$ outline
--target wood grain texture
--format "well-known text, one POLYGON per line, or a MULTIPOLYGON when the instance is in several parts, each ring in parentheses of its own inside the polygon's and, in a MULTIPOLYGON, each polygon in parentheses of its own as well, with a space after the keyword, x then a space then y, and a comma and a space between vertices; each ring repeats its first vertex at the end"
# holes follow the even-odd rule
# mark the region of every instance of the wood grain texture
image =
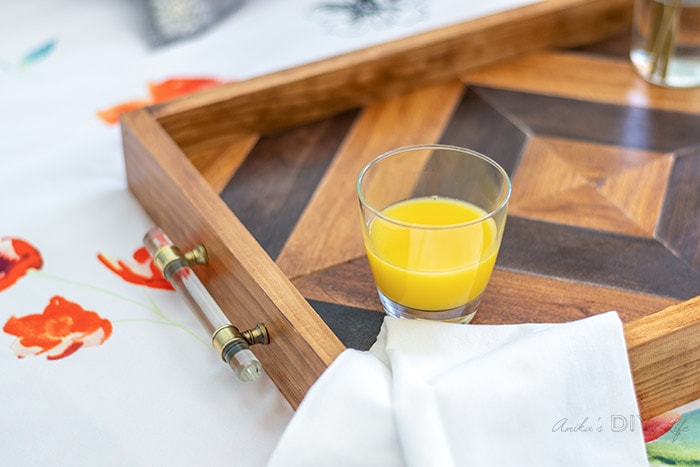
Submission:
POLYGON ((154 114, 174 140, 184 148, 206 141, 219 141, 240 130, 266 131, 328 116, 343 110, 364 105, 373 100, 397 95, 422 87, 453 79, 459 73, 524 53, 549 47, 569 47, 592 42, 630 29, 632 0, 546 0, 519 8, 435 30, 265 76, 222 86, 153 107, 154 114))
POLYGON ((463 81, 469 85, 478 85, 491 88, 500 88, 538 94, 562 97, 600 103, 694 113, 700 113, 700 93, 693 89, 670 89, 653 86, 631 71, 631 65, 627 58, 628 47, 623 56, 595 55, 566 52, 546 52, 528 55, 505 61, 500 64, 471 71, 462 75, 463 81))
MULTIPOLYGON (((271 257, 276 259, 323 176, 333 160, 337 150, 357 117, 358 111, 347 111, 331 118, 293 127, 263 136, 251 151, 248 157, 221 193, 222 198, 271 257)), ((312 237, 319 237, 315 231, 312 237)))
POLYGON ((527 204, 519 204, 513 207, 512 213, 518 216, 545 221, 608 231, 637 236, 641 236, 646 233, 637 223, 625 216, 623 211, 609 201, 596 187, 589 184, 583 184, 576 187, 572 187, 549 197, 537 200, 527 204))
POLYGON ((470 148, 490 157, 498 163, 511 175, 515 172, 522 152, 528 141, 527 129, 521 127, 520 123, 489 103, 478 92, 468 87, 454 112, 440 139, 440 143, 470 148))
POLYGON ((355 259, 305 276, 301 276, 293 280, 295 287, 306 297, 314 300, 338 304, 350 307, 382 312, 382 307, 379 300, 366 256, 362 256, 355 259))
MULTIPOLYGON (((649 294, 642 294, 611 287, 605 287, 551 277, 530 274, 497 268, 494 272, 473 322, 477 324, 511 324, 535 322, 557 323, 570 321, 612 310, 617 311, 624 322, 629 322, 678 303, 676 299, 649 294)), ((312 300, 336 304, 378 312, 382 310, 365 256, 307 276, 296 279, 293 283, 304 296, 312 300)))
POLYGON ((512 324, 536 322, 553 323, 568 322, 608 311, 616 311, 624 322, 630 322, 653 313, 668 306, 678 303, 675 299, 625 290, 610 286, 603 286, 553 277, 535 275, 498 268, 494 272, 473 322, 477 324, 512 324))
MULTIPOLYGON (((308 382, 347 345, 365 347, 382 315, 360 237, 354 184, 358 171, 370 158, 399 145, 437 141, 476 149, 500 162, 513 177, 513 200, 501 254, 474 323, 564 322, 615 309, 624 320, 638 393, 646 417, 698 396, 696 386, 678 378, 696 376, 699 356, 682 341, 697 333, 697 297, 700 293, 699 232, 700 109, 694 94, 655 89, 638 80, 624 55, 604 55, 606 48, 541 53, 467 73, 448 68, 463 78, 428 87, 422 71, 431 58, 414 39, 365 52, 364 59, 343 57, 170 103, 125 118, 125 149, 130 186, 155 220, 184 246, 201 241, 212 245, 215 262, 201 273, 228 309, 246 308, 244 319, 270 320, 274 344, 259 351, 270 374, 294 406, 300 401, 308 382), (216 195, 220 180, 207 185, 197 170, 211 178, 218 168, 252 187, 270 185, 285 190, 285 203, 268 203, 274 213, 266 219, 253 207, 249 222, 266 224, 280 253, 275 265, 256 241, 267 242, 265 238, 254 239, 216 195), (358 118, 334 136, 326 154, 316 154, 318 140, 291 137, 294 132, 323 127, 351 103, 358 103, 358 118), (391 50, 421 62, 388 77, 382 66, 353 82, 345 95, 331 77, 349 78, 352 63, 372 68, 391 50), (227 131, 242 128, 249 139, 225 142, 227 131), (307 177, 300 167, 317 157, 324 161, 307 177), (417 82, 397 84, 401 76, 418 76, 417 82), (224 162, 215 159, 215 147, 223 151, 224 162), (277 229, 272 221, 282 220, 285 227, 277 229), (670 358, 676 352, 684 353, 682 360, 670 358), (279 169, 291 160, 290 170, 279 169), (676 393, 670 383, 682 385, 676 393)), ((548 0, 535 9, 539 15, 556 10, 548 0)), ((250 196, 245 189, 234 198, 250 196)))
POLYGON ((122 117, 122 130, 129 187, 140 200, 156 224, 170 234, 174 242, 184 248, 200 243, 206 244, 210 257, 210 264, 205 268, 198 268, 197 273, 234 324, 242 329, 253 327, 259 322, 266 324, 272 336, 270 345, 256 347, 255 352, 272 379, 295 408, 315 380, 344 348, 341 343, 264 252, 260 246, 186 159, 184 155, 147 110, 139 110, 122 117))
POLYGON ((600 55, 606 57, 617 58, 623 60, 627 60, 629 56, 631 41, 630 31, 628 30, 616 35, 611 36, 600 41, 596 41, 577 47, 570 48, 571 52, 581 53, 587 56, 596 55, 600 55))
POLYGON ((642 237, 621 235, 602 231, 574 227, 511 216, 508 220, 497 264, 501 268, 581 282, 674 298, 678 300, 687 300, 700 294, 700 272, 677 257, 656 240, 642 237))
POLYGON ((700 398, 700 321, 700 297, 669 307, 659 312, 624 325, 631 368, 641 413, 643 418, 654 416, 700 398))
POLYGON ((369 350, 374 343, 379 332, 384 319, 384 313, 346 306, 335 303, 318 301, 311 299, 309 301, 319 315, 346 347, 358 350, 369 350))
POLYGON ((530 139, 513 180, 513 190, 509 212, 518 216, 633 235, 653 236, 673 161, 671 154, 569 140, 535 136, 530 139))
POLYGON ((260 134, 254 133, 242 133, 232 138, 230 142, 224 145, 207 145, 196 149, 192 148, 187 152, 187 156, 197 170, 205 179, 210 186, 219 194, 229 182, 258 140, 260 134))
POLYGON ((640 227, 645 235, 650 236, 654 235, 664 195, 675 184, 669 177, 673 162, 672 157, 659 157, 648 163, 630 168, 606 179, 600 188, 600 192, 607 200, 620 209, 623 213, 640 227))
POLYGON ((669 183, 669 189, 666 194, 657 235, 663 241, 682 258, 696 268, 700 267, 700 190, 697 185, 700 178, 700 147, 696 146, 679 152, 669 183))
POLYGON ((319 186, 276 262, 288 277, 294 278, 364 255, 356 189, 357 176, 364 165, 382 153, 397 147, 432 142, 437 140, 461 93, 461 84, 454 82, 426 88, 397 98, 381 100, 367 107, 339 150, 327 175, 319 186))
POLYGON ((672 151, 697 144, 700 124, 700 115, 688 113, 586 101, 492 88, 473 88, 478 90, 479 95, 491 105, 530 131, 545 136, 587 141, 597 143, 664 152, 672 151))

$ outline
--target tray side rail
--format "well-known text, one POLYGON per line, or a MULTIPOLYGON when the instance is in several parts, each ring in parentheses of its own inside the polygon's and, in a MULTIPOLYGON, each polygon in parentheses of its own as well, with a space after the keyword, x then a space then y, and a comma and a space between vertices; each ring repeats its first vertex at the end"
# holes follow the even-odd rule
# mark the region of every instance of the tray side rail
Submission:
POLYGON ((157 225, 167 232, 174 242, 182 248, 189 248, 200 243, 206 245, 210 258, 209 265, 197 267, 196 271, 212 295, 235 325, 244 330, 262 321, 269 330, 271 342, 266 346, 257 346, 255 351, 265 370, 292 406, 296 408, 312 384, 344 348, 342 344, 219 197, 214 194, 202 177, 147 109, 140 109, 122 116, 122 135, 129 188, 157 225))
POLYGON ((453 79, 468 71, 522 54, 548 48, 569 48, 587 44, 631 29, 632 0, 546 0, 522 7, 359 50, 255 78, 225 85, 154 106, 154 115, 177 143, 187 152, 190 147, 206 142, 224 141, 233 133, 240 130, 267 131, 321 118, 383 98, 399 95, 419 88, 453 79))
POLYGON ((643 419, 647 419, 700 398, 700 295, 690 300, 669 307, 658 312, 625 324, 624 328, 631 368, 641 414, 643 419))

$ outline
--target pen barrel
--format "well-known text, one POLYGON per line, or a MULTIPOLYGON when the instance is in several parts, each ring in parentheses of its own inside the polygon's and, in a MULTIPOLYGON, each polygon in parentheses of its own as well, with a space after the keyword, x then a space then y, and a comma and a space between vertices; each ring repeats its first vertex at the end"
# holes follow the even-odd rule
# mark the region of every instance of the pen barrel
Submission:
MULTIPOLYGON (((212 345, 220 354, 222 358, 233 370, 240 380, 247 381, 255 381, 262 371, 262 366, 249 347, 249 342, 231 322, 190 266, 191 260, 176 247, 165 233, 160 228, 152 228, 144 238, 144 244, 154 260, 155 265, 162 271, 164 276, 173 286, 178 293, 198 317, 212 337, 212 345)), ((246 336, 252 331, 245 331, 246 336)))

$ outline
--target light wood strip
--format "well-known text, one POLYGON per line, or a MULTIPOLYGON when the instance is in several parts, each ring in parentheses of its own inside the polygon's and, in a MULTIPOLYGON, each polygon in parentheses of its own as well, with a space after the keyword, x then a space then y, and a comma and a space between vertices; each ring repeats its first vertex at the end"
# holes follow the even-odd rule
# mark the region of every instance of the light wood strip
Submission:
POLYGON ((438 139, 462 92, 462 83, 453 82, 428 88, 399 97, 378 102, 366 108, 348 135, 289 238, 276 262, 289 278, 294 278, 364 255, 356 189, 357 176, 364 165, 383 152, 402 146, 434 142, 438 139))
POLYGON ((549 197, 518 205, 511 210, 513 215, 549 222, 568 225, 638 236, 645 236, 646 232, 633 220, 627 217, 623 211, 612 203, 593 186, 589 184, 581 186, 557 193, 549 197))
POLYGON ((700 398, 700 310, 700 296, 686 302, 671 306, 659 312, 626 324, 625 332, 632 373, 642 416, 646 419, 657 415, 700 398))
POLYGON ((488 285, 474 321, 475 324, 498 324, 544 322, 566 322, 609 311, 617 311, 623 322, 630 322, 677 303, 675 299, 602 286, 505 270, 496 268, 488 285))
MULTIPOLYGON (((616 176, 624 171, 652 163, 658 159, 671 159, 669 155, 663 152, 633 148, 616 145, 609 145, 586 141, 558 138, 539 135, 534 135, 531 139, 531 145, 540 145, 540 151, 546 151, 558 157, 579 174, 589 181, 601 180, 616 176)), ((523 160, 532 156, 524 155, 523 160)))
POLYGON ((672 155, 657 152, 571 140, 534 136, 529 141, 513 179, 513 193, 510 206, 511 214, 542 220, 635 235, 653 236, 673 161, 672 155))
POLYGON ((669 89, 651 85, 636 74, 628 60, 570 53, 539 52, 462 74, 461 77, 465 83, 584 100, 588 101, 696 113, 700 113, 700 93, 693 89, 669 89))
POLYGON ((673 162, 673 158, 669 156, 658 158, 647 164, 631 168, 622 172, 618 175, 607 179, 600 188, 600 192, 604 194, 608 200, 621 209, 628 217, 636 222, 647 236, 653 236, 660 212, 673 162))
POLYGON ((209 145, 202 147, 192 148, 187 152, 187 156, 192 163, 209 184, 216 193, 221 193, 258 139, 260 135, 253 133, 243 133, 231 137, 228 143, 219 145, 209 145))
POLYGON ((579 172, 576 167, 571 165, 566 156, 572 154, 570 150, 561 151, 562 148, 551 144, 548 139, 535 136, 530 138, 521 158, 516 172, 512 179, 512 194, 509 208, 510 212, 517 214, 521 207, 525 207, 531 204, 539 205, 542 200, 560 194, 564 192, 582 187, 588 184, 588 178, 579 172))

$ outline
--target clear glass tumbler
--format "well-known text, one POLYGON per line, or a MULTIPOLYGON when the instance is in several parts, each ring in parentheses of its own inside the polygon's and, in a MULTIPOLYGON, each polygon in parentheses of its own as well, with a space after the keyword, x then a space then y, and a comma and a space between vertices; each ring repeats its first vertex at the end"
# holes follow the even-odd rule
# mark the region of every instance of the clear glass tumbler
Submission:
POLYGON ((646 80, 657 85, 669 87, 689 87, 700 86, 700 0, 635 0, 630 58, 638 73, 646 80))
POLYGON ((471 321, 490 278, 502 239, 511 187, 507 172, 490 158, 469 149, 443 145, 423 145, 397 149, 381 155, 368 164, 360 173, 357 184, 364 239, 369 262, 385 313, 396 317, 429 319, 465 323, 471 321))

